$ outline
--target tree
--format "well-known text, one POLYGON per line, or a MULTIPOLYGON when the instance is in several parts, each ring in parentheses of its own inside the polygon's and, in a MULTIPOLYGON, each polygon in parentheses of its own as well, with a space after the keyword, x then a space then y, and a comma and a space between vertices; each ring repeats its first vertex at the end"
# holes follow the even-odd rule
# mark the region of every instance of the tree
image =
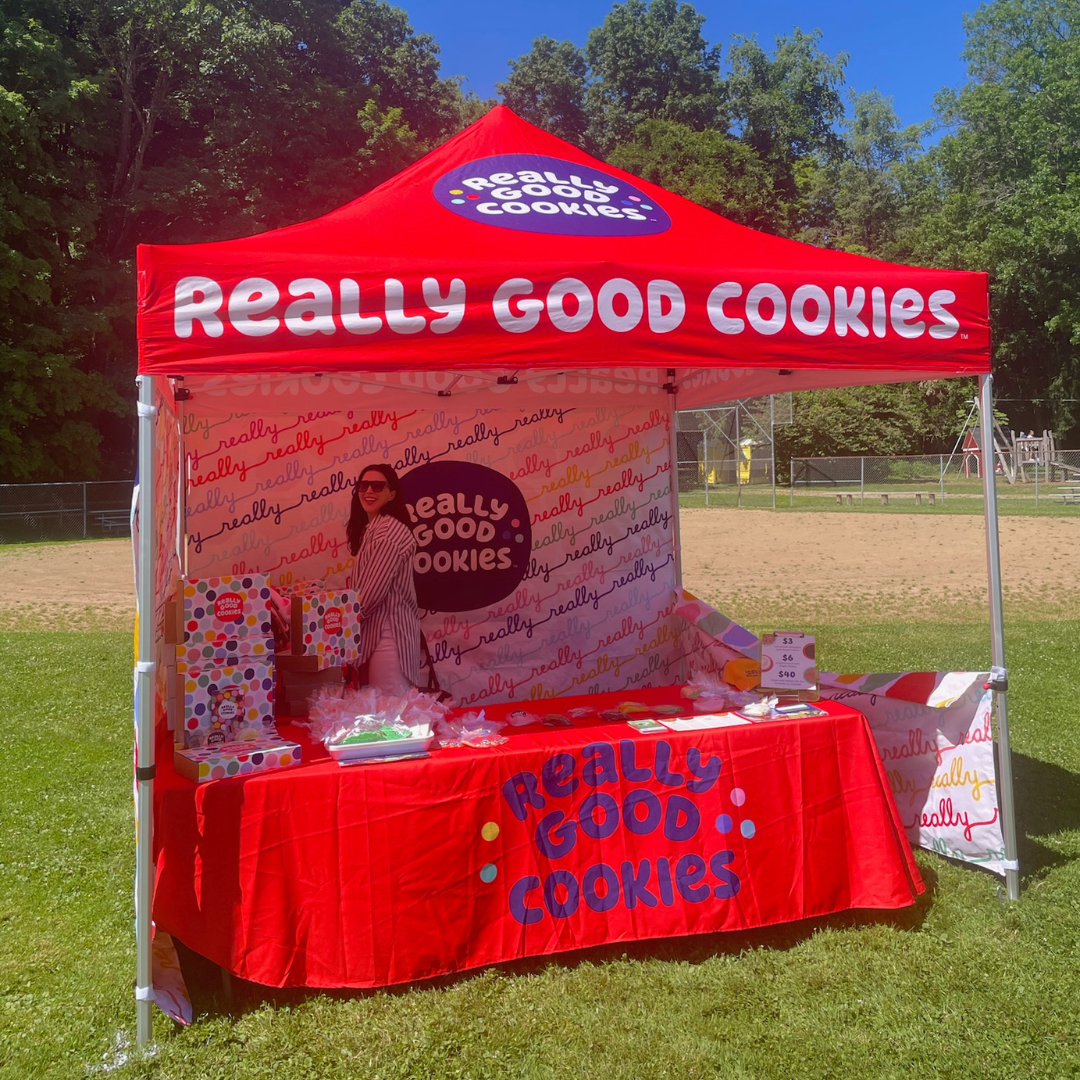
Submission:
POLYGON ((852 114, 845 122, 845 157, 831 170, 823 170, 835 176, 831 199, 834 216, 834 233, 829 238, 831 245, 856 253, 888 258, 893 254, 902 208, 902 191, 898 168, 915 160, 921 151, 921 138, 926 132, 926 125, 913 125, 901 130, 890 99, 873 90, 862 94, 851 93, 852 114))
POLYGON ((0 482, 22 482, 49 479, 71 472, 91 477, 103 442, 99 431, 110 415, 124 411, 122 399, 93 361, 94 339, 107 328, 107 317, 80 271, 81 256, 95 240, 98 213, 86 196, 90 178, 86 161, 87 119, 99 105, 99 89, 83 75, 88 61, 79 48, 62 34, 61 11, 49 5, 35 4, 33 13, 9 4, 0 16, 0 367, 0 482))
POLYGON ((988 270, 991 275, 991 312, 994 331, 996 394, 1013 401, 1008 410, 1020 427, 1052 427, 1061 435, 1076 427, 1080 412, 1080 295, 1075 280, 1080 260, 1080 96, 1080 4, 1075 0, 995 0, 965 20, 970 81, 958 92, 939 95, 938 109, 950 129, 924 158, 905 172, 906 254, 914 261, 988 270))
POLYGON ((801 220, 799 209, 813 185, 812 170, 830 166, 844 157, 844 145, 836 127, 845 115, 841 91, 847 54, 830 57, 820 51, 820 30, 807 34, 796 27, 790 36, 777 38, 775 53, 769 58, 756 39, 736 36, 728 54, 730 69, 724 87, 726 105, 741 140, 754 151, 770 171, 774 190, 789 210, 785 231, 790 236, 808 222, 801 220))
POLYGON ((5 0, 0 16, 0 316, 0 478, 45 480, 131 474, 133 463, 134 252, 137 242, 199 242, 276 227, 322 214, 388 177, 474 117, 479 103, 463 96, 457 81, 440 78, 436 42, 413 31, 404 12, 383 0, 194 0, 178 5, 160 0, 5 0))
POLYGON ((545 35, 534 40, 531 51, 510 63, 511 73, 506 81, 498 83, 496 87, 506 105, 525 119, 558 137, 584 147, 588 120, 584 103, 588 69, 583 52, 569 41, 558 42, 545 35))
POLYGON ((960 427, 956 414, 974 394, 973 380, 937 380, 922 382, 808 391, 793 395, 793 424, 775 429, 777 461, 788 461, 791 457, 868 455, 889 456, 950 452, 960 427))
POLYGON ((648 119, 675 121, 697 131, 724 125, 720 97, 720 49, 710 47, 700 32, 705 20, 690 4, 671 0, 629 0, 613 7, 601 26, 590 32, 584 52, 593 78, 585 92, 591 139, 602 154, 608 152, 621 142, 631 139, 637 126, 648 119))
POLYGON ((458 80, 440 77, 439 45, 431 35, 415 33, 405 11, 383 0, 353 0, 336 21, 341 46, 349 58, 346 82, 365 87, 381 112, 397 108, 403 122, 426 144, 444 138, 459 128, 462 119, 463 99, 458 80))
POLYGON ((637 127, 633 139, 618 146, 608 157, 612 164, 677 193, 707 208, 747 226, 764 229, 774 228, 784 215, 772 189, 771 176, 751 149, 719 130, 698 131, 671 120, 646 120, 637 127))

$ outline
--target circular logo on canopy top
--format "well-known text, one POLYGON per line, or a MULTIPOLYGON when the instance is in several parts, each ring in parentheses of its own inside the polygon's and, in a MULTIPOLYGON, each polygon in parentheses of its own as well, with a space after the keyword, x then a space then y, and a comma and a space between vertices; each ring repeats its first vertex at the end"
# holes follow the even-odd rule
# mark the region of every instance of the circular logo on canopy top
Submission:
POLYGON ((458 612, 490 606, 510 594, 522 580, 528 566, 531 550, 531 528, 527 504, 518 487, 503 474, 487 467, 464 461, 439 461, 416 467, 401 478, 402 493, 408 509, 418 547, 413 566, 418 605, 431 611, 458 612))
POLYGON ((459 166, 442 176, 433 187, 433 195, 442 206, 468 220, 519 231, 570 236, 610 237, 654 235, 670 229, 671 219, 655 200, 630 184, 596 168, 550 157, 524 154, 506 154, 479 159, 459 166))

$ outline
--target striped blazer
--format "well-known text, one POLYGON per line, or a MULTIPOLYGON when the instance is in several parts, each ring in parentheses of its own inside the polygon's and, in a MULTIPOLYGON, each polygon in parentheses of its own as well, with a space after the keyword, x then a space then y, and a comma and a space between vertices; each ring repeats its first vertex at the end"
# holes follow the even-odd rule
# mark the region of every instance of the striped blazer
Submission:
POLYGON ((369 660, 382 634, 384 625, 389 622, 403 676, 415 685, 419 680, 420 628, 412 565, 417 545, 410 528, 391 516, 382 512, 368 524, 357 552, 352 584, 360 604, 360 640, 357 660, 361 665, 369 660))

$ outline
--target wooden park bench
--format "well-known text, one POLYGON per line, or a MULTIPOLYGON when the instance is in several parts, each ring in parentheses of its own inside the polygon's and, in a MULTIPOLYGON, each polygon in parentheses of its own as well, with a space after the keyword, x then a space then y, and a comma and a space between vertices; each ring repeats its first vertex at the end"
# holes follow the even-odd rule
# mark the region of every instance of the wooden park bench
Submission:
MULTIPOLYGON (((913 495, 917 506, 921 506, 924 498, 926 498, 930 506, 936 506, 936 493, 930 492, 869 492, 865 493, 866 497, 879 497, 883 506, 889 506, 890 497, 913 495)), ((839 503, 841 498, 838 494, 837 498, 839 503)))

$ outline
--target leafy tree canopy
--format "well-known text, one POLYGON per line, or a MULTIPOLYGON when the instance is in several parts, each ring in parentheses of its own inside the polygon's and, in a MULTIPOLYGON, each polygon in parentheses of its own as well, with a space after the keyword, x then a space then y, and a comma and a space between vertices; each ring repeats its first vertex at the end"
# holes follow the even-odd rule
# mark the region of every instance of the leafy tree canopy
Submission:
POLYGON ((188 0, 5 0, 0 11, 0 387, 0 481, 131 475, 134 320, 133 255, 137 242, 191 242, 256 232, 322 214, 393 174, 476 116, 477 103, 463 95, 457 82, 439 77, 438 47, 430 36, 414 32, 404 12, 384 0, 188 0))
POLYGON ((756 228, 771 229, 783 218, 784 210, 772 189, 772 178, 765 164, 745 145, 716 130, 697 131, 679 122, 655 119, 638 124, 633 139, 618 146, 609 157, 612 164, 672 191, 742 224, 756 228))
MULTIPOLYGON (((438 44, 387 0, 0 0, 0 482, 129 475, 133 464, 134 249, 137 242, 189 242, 249 234, 323 214, 387 178, 480 115, 488 106, 440 74, 438 44)), ((997 393, 1019 427, 1074 432, 1080 415, 1080 184, 1080 0, 992 0, 967 19, 969 81, 937 99, 942 138, 924 152, 925 125, 902 129, 886 96, 845 90, 846 56, 825 54, 820 33, 794 29, 767 50, 755 38, 733 37, 725 51, 705 39, 703 15, 681 0, 622 0, 580 46, 542 36, 514 62, 499 91, 514 110, 565 139, 741 223, 812 242, 899 261, 990 270, 997 393)), ((919 418, 918 394, 932 405, 939 390, 919 384, 895 395, 880 388, 807 396, 787 437, 800 451, 916 451, 942 423, 919 418), (839 402, 855 410, 841 420, 839 402)))
POLYGON ((525 119, 561 138, 580 146, 585 145, 588 117, 585 106, 585 91, 588 69, 583 51, 568 41, 558 42, 551 38, 543 36, 534 40, 532 50, 517 60, 510 62, 511 73, 508 79, 496 85, 505 104, 525 119))
POLYGON ((720 49, 708 45, 702 34, 704 19, 690 4, 671 0, 630 0, 614 6, 601 26, 590 32, 584 53, 593 77, 586 92, 593 142, 602 152, 631 137, 637 124, 650 119, 672 120, 698 130, 715 126, 720 119, 720 49))
POLYGON ((957 92, 943 92, 937 105, 948 130, 939 143, 905 172, 906 257, 918 262, 990 270, 997 394, 1013 401, 1008 410, 1022 427, 1069 429, 1080 417, 1080 304, 1075 268, 1080 264, 1080 64, 1080 4, 1075 0, 995 0, 967 18, 969 82, 957 92))

